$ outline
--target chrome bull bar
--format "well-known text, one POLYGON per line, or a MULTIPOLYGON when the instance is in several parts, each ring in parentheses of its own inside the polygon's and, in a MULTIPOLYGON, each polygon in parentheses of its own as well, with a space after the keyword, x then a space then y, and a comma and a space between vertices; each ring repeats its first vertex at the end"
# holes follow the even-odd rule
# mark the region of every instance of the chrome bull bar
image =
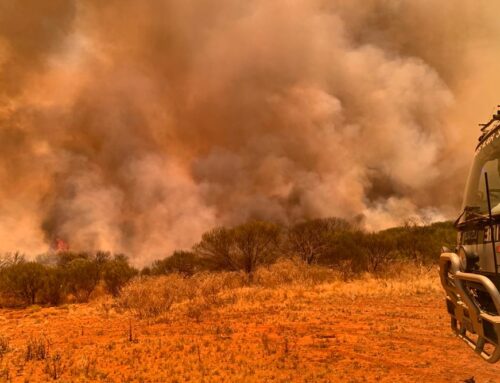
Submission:
POLYGON ((488 363, 496 363, 500 358, 500 348, 499 344, 500 334, 500 293, 491 280, 482 275, 464 272, 460 271, 460 261, 458 255, 454 253, 449 252, 440 254, 440 277, 441 283, 446 293, 446 302, 448 311, 451 317, 451 327, 455 334, 467 344, 488 363), (481 285, 491 298, 498 315, 493 315, 484 311, 477 302, 471 291, 467 287, 467 281, 481 285), (491 345, 493 350, 485 350, 487 343, 491 345), (476 334, 477 340, 469 335, 476 334))

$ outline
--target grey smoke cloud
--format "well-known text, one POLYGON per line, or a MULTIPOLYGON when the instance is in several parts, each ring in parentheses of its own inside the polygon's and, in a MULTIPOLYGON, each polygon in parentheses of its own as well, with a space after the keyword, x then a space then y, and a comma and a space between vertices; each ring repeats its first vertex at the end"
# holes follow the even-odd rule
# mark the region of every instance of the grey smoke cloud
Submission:
POLYGON ((64 238, 73 249, 106 249, 126 252, 142 265, 175 249, 192 245, 206 229, 222 224, 235 224, 251 218, 272 219, 286 223, 312 217, 338 216, 361 219, 366 229, 375 230, 397 224, 414 215, 427 220, 452 217, 457 211, 476 133, 474 125, 495 106, 499 79, 496 69, 500 30, 496 18, 500 5, 487 0, 429 1, 372 0, 330 1, 205 1, 54 1, 49 4, 28 0, 0 3, 0 251, 20 250, 33 254, 44 251, 55 238, 64 238))

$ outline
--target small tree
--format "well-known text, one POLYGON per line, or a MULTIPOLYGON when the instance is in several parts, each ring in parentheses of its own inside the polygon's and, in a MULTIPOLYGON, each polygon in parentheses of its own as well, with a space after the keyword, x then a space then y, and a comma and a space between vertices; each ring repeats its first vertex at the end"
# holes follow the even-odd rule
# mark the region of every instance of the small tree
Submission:
POLYGON ((330 245, 327 252, 320 257, 319 262, 330 266, 345 268, 349 264, 349 272, 355 273, 366 270, 364 255, 364 250, 362 243, 365 233, 359 230, 351 231, 347 230, 333 233, 330 238, 330 245))
POLYGON ((63 251, 65 252, 60 252, 56 254, 57 256, 57 263, 59 266, 66 267, 73 261, 77 259, 81 259, 88 260, 91 258, 90 254, 86 252, 79 252, 63 251))
POLYGON ((26 304, 35 304, 38 292, 43 288, 44 283, 45 267, 35 262, 19 262, 6 267, 2 270, 1 283, 1 289, 5 292, 21 300, 26 304))
POLYGON ((232 254, 234 246, 234 239, 232 231, 223 227, 219 227, 203 234, 200 243, 194 246, 194 251, 201 259, 206 260, 210 267, 214 269, 228 269, 237 270, 238 266, 234 261, 232 254))
POLYGON ((175 251, 172 255, 162 260, 158 260, 153 263, 151 271, 152 275, 157 275, 166 274, 174 272, 189 276, 193 275, 201 266, 201 261, 195 253, 187 251, 175 251))
POLYGON ((403 224, 405 225, 401 228, 395 228, 399 233, 397 241, 397 246, 398 250, 405 258, 410 259, 417 263, 422 264, 422 252, 421 254, 422 246, 421 235, 422 231, 418 224, 415 220, 409 219, 403 224))
POLYGON ((40 293, 42 302, 54 305, 59 305, 64 298, 65 289, 64 284, 65 282, 64 277, 64 273, 61 267, 57 266, 45 266, 45 274, 43 280, 43 286, 40 293))
POLYGON ((143 277, 147 277, 152 275, 151 267, 147 266, 143 268, 142 269, 140 272, 140 276, 143 277))
POLYGON ((233 229, 234 243, 234 251, 230 253, 231 262, 238 269, 243 270, 250 275, 255 271, 256 267, 265 263, 275 260, 276 256, 276 251, 279 245, 280 227, 273 223, 258 221, 252 221, 239 226, 233 229))
POLYGON ((102 273, 102 277, 108 292, 115 296, 119 294, 123 286, 139 272, 136 269, 129 265, 127 257, 123 255, 115 255, 113 259, 106 262, 103 266, 102 273))
POLYGON ((99 269, 98 265, 94 261, 83 258, 76 258, 67 264, 64 268, 66 286, 69 292, 75 295, 75 296, 79 302, 87 302, 91 294, 94 290, 100 280, 99 269))
POLYGON ((348 222, 339 218, 328 218, 326 219, 315 219, 302 222, 294 225, 288 229, 286 246, 288 252, 294 255, 298 255, 306 264, 311 264, 327 254, 331 246, 331 238, 336 232, 349 230, 350 226, 348 222))
POLYGON ((0 269, 5 268, 11 265, 24 262, 25 260, 25 256, 18 252, 14 252, 16 253, 6 253, 0 256, 0 269))
POLYGON ((364 236, 362 241, 367 263, 367 268, 369 272, 375 273, 390 262, 394 258, 395 242, 390 236, 383 232, 378 233, 369 233, 364 236))
MULTIPOLYGON (((93 259, 96 264, 100 274, 101 273, 103 272, 106 264, 111 261, 112 257, 110 252, 98 251, 97 251, 93 257, 93 259)), ((128 263, 127 257, 124 255, 119 254, 121 255, 115 255, 115 261, 117 257, 125 259, 123 260, 128 263)))
POLYGON ((217 228, 206 233, 202 237, 201 242, 194 247, 195 253, 208 262, 212 268, 218 269, 235 270, 243 270, 249 274, 253 272, 257 266, 274 259, 279 242, 280 232, 280 228, 275 224, 267 222, 257 221, 251 221, 231 229, 227 229, 223 227, 217 228))

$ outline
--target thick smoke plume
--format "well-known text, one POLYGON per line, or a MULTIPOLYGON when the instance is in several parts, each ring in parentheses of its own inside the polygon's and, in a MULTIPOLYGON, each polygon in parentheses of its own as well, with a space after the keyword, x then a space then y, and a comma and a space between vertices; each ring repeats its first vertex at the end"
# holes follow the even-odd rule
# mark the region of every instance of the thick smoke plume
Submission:
POLYGON ((490 0, 260 0, 246 1, 224 0, 152 0, 67 1, 0 0, 0 251, 19 250, 33 254, 44 251, 55 238, 65 239, 73 249, 106 249, 130 253, 139 264, 196 242, 202 232, 218 224, 235 224, 251 218, 273 219, 286 223, 312 217, 337 216, 357 219, 368 229, 374 230, 398 224, 412 215, 431 220, 456 215, 477 132, 474 124, 487 117, 498 100, 499 4, 490 0))

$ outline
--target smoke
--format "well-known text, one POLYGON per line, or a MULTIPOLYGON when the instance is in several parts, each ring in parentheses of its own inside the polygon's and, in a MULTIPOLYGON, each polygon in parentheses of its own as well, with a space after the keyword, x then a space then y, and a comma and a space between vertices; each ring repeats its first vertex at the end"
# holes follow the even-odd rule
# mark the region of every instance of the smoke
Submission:
POLYGON ((477 132, 474 124, 486 118, 497 101, 500 27, 496 19, 500 6, 488 0, 348 0, 314 0, 192 1, 158 0, 60 1, 0 0, 0 251, 19 250, 34 254, 45 250, 52 241, 62 237, 74 249, 104 249, 127 252, 139 265, 195 242, 205 230, 220 224, 234 224, 253 218, 293 222, 304 218, 334 216, 358 219, 372 231, 401 223, 411 216, 431 221, 456 215, 477 132))

